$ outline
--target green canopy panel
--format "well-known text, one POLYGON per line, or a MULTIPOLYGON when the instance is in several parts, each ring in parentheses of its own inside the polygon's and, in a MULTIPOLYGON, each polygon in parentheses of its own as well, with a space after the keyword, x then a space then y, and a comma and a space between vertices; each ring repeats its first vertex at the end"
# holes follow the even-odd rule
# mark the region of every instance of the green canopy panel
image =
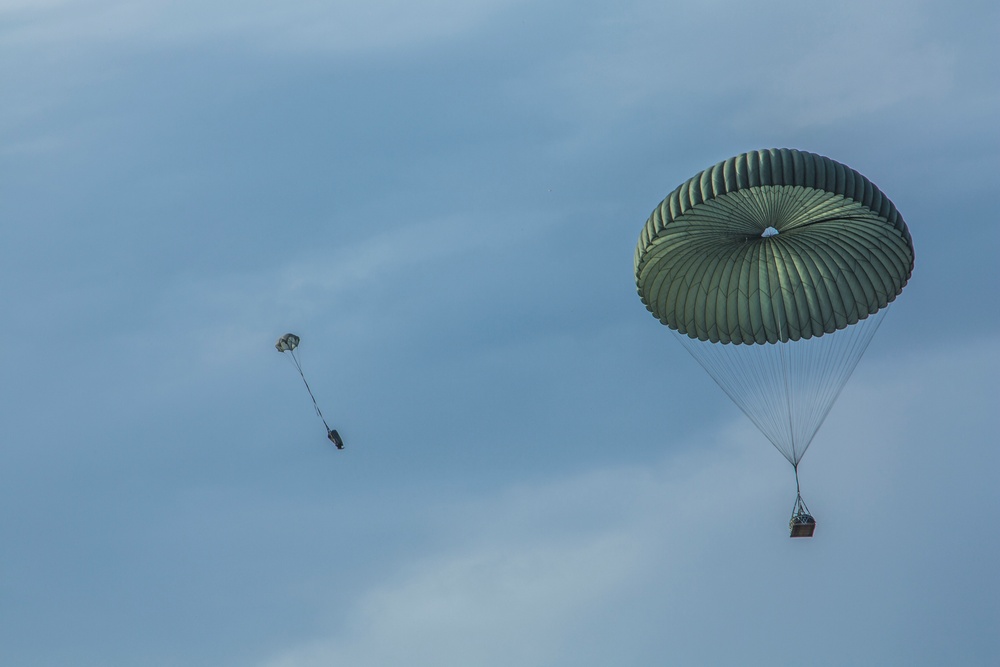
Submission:
POLYGON ((710 342, 760 344, 807 339, 843 329, 886 307, 901 292, 913 271, 914 251, 909 231, 892 202, 863 175, 826 157, 792 149, 771 149, 740 154, 698 174, 677 188, 653 212, 641 233, 634 260, 638 292, 644 304, 662 323, 692 338, 710 342))

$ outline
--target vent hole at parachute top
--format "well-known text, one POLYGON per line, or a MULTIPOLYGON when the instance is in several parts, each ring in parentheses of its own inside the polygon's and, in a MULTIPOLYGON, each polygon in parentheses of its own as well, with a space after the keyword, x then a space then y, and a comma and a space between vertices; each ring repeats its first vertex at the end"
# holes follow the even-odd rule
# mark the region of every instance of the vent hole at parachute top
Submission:
POLYGON ((779 234, 778 230, 772 226, 768 226, 761 235, 762 238, 769 238, 775 236, 779 234))

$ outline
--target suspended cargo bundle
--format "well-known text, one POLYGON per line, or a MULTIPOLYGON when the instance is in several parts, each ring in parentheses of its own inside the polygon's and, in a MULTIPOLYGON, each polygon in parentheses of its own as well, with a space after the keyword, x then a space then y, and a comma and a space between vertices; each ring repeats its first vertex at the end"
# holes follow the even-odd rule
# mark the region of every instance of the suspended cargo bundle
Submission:
POLYGON ((797 498, 789 524, 790 532, 790 537, 812 537, 814 532, 816 523, 805 504, 800 494, 796 496, 797 498))
POLYGON ((278 339, 275 345, 276 349, 280 352, 293 352, 298 346, 300 339, 297 335, 291 333, 287 333, 278 339))
POLYGON ((811 536, 816 522, 805 508, 799 492, 798 465, 878 328, 889 304, 902 292, 914 267, 914 250, 909 231, 893 203, 863 175, 829 158, 791 148, 747 152, 702 171, 677 188, 653 211, 640 235, 634 263, 638 294, 650 312, 674 332, 683 345, 794 467, 798 499, 792 520, 792 536, 811 536))

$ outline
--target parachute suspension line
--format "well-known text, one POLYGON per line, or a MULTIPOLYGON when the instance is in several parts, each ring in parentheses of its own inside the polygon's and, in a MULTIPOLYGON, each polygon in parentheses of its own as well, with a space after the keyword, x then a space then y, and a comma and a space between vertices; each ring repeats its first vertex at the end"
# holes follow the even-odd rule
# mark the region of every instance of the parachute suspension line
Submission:
POLYGON ((318 415, 329 433, 331 430, 324 417, 305 377, 299 360, 295 353, 295 350, 290 350, 289 353, 293 363, 300 375, 313 403, 316 414, 318 415))
MULTIPOLYGON (((793 408, 793 404, 795 392, 792 389, 792 381, 790 377, 791 373, 788 346, 781 343, 779 350, 787 410, 788 436, 792 454, 793 464, 796 468, 801 455, 797 450, 796 445, 797 441, 794 423, 794 418, 795 412, 793 408)), ((780 329, 780 319, 779 321, 779 331, 780 329)))
POLYGON ((793 466, 797 465, 825 420, 881 324, 887 308, 883 308, 865 319, 838 331, 795 341, 766 344, 713 343, 695 339, 675 330, 674 334, 686 349, 724 391, 793 466))
POLYGON ((788 422, 782 418, 787 408, 782 392, 776 390, 781 386, 781 374, 773 360, 769 358, 776 351, 763 349, 774 346, 718 344, 699 341, 679 332, 674 331, 675 336, 698 363, 703 366, 716 383, 788 460, 793 463, 791 456, 783 446, 786 438, 782 435, 786 429, 782 424, 788 422))
POLYGON ((846 385, 882 323, 887 312, 890 304, 887 305, 864 320, 849 328, 853 334, 850 340, 850 347, 842 354, 846 364, 837 359, 833 359, 839 365, 840 373, 835 382, 831 383, 829 395, 826 400, 826 408, 819 417, 819 423, 823 422, 846 385))

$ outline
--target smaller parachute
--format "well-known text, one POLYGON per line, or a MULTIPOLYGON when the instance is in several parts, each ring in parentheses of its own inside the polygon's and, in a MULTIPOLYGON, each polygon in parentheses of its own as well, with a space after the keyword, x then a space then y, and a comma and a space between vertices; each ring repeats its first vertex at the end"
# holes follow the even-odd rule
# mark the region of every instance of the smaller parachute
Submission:
POLYGON ((279 352, 283 353, 287 352, 293 363, 300 375, 313 403, 316 413, 320 418, 327 430, 327 438, 335 445, 338 450, 344 449, 344 443, 337 430, 330 428, 325 419, 322 413, 307 381, 302 370, 301 364, 295 351, 300 342, 300 337, 292 333, 287 333, 277 339, 275 347, 279 352))
POLYGON ((278 339, 275 345, 276 349, 280 352, 293 351, 298 347, 300 340, 299 336, 291 333, 287 333, 278 339))

